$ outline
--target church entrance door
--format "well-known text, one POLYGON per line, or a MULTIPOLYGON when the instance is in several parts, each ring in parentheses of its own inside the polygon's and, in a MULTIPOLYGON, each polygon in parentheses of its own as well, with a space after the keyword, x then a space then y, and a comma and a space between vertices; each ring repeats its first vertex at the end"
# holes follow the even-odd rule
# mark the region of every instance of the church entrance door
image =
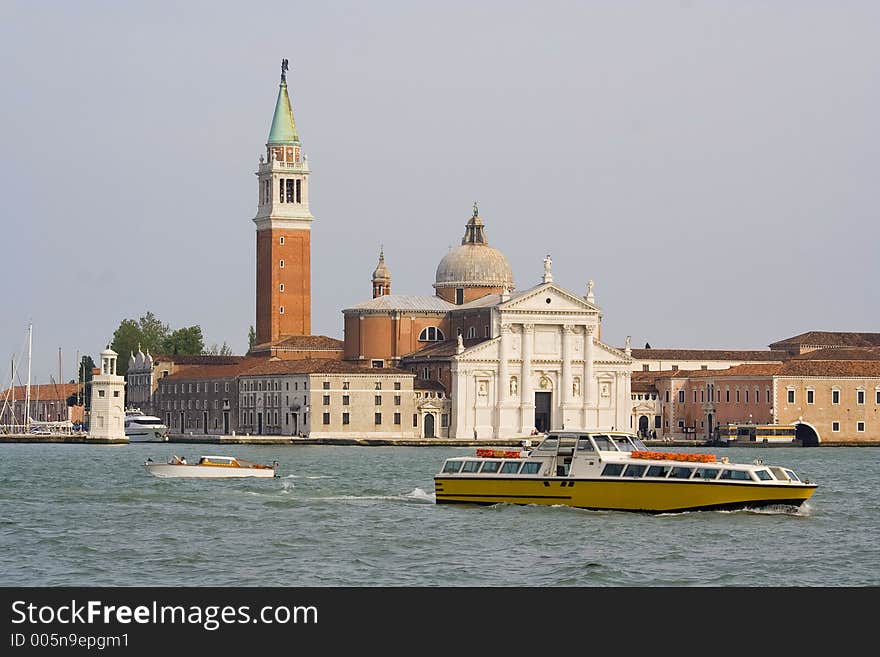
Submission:
POLYGON ((551 392, 535 392, 535 421, 534 426, 539 433, 548 432, 551 428, 551 392))
POLYGON ((434 415, 428 412, 424 417, 424 438, 435 438, 435 422, 434 415))

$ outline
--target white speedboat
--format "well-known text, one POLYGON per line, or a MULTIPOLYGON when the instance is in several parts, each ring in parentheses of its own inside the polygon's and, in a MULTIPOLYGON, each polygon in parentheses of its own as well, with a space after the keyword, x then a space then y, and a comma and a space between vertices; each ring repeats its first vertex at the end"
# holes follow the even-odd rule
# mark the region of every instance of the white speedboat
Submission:
POLYGON ((159 417, 147 415, 138 409, 128 409, 126 412, 124 427, 125 433, 130 442, 167 442, 169 439, 169 433, 168 428, 159 417))
POLYGON ((270 478, 277 477, 278 461, 273 461, 270 465, 256 463, 230 456, 202 456, 196 464, 188 464, 186 459, 175 455, 166 463, 157 463, 148 458, 143 465, 151 475, 162 478, 238 478, 247 477, 270 478))

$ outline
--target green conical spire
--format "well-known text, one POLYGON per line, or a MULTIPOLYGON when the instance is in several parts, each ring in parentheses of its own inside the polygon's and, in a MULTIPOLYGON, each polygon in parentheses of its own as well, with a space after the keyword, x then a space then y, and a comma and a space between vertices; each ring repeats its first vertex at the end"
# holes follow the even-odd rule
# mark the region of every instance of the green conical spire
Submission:
MULTIPOLYGON (((267 144, 300 144, 287 87, 286 78, 283 67, 281 80, 273 118, 267 144)), ((285 65, 287 60, 284 60, 285 65)))

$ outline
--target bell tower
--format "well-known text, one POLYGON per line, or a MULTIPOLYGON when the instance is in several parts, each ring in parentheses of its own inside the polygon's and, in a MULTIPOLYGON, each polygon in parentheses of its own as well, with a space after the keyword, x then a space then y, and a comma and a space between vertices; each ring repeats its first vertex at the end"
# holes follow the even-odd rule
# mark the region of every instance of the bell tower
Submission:
POLYGON ((287 84, 288 59, 283 59, 277 100, 264 156, 260 156, 258 171, 258 210, 253 220, 256 226, 256 344, 275 342, 285 336, 310 335, 310 232, 313 219, 309 209, 309 168, 307 156, 303 154, 295 122, 287 84))

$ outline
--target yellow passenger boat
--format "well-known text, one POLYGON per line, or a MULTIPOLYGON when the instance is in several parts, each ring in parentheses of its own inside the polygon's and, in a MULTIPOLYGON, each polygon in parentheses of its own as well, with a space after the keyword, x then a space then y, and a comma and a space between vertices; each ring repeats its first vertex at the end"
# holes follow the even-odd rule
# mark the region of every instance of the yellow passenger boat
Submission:
POLYGON ((629 511, 654 513, 754 508, 773 506, 799 507, 813 495, 818 485, 798 476, 791 468, 765 464, 759 459, 751 463, 733 463, 728 459, 709 454, 650 451, 636 435, 627 432, 598 431, 594 432, 551 432, 532 450, 502 450, 480 449, 475 456, 448 458, 434 478, 436 504, 517 504, 564 505, 587 509, 629 511))

